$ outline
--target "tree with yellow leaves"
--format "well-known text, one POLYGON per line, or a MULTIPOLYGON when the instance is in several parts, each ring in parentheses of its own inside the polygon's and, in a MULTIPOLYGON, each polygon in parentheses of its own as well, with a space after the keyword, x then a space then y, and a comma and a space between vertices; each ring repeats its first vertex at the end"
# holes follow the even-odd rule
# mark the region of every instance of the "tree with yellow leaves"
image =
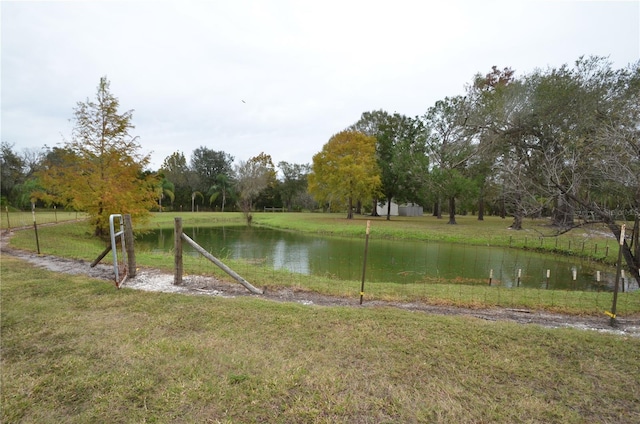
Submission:
POLYGON ((376 139, 360 132, 346 130, 334 135, 323 147, 322 151, 313 156, 312 171, 309 175, 309 192, 321 203, 340 204, 348 209, 347 219, 353 219, 353 211, 354 201, 368 202, 379 194, 381 182, 379 169, 375 157, 376 139))
POLYGON ((74 110, 74 127, 71 140, 64 143, 64 148, 55 150, 55 154, 48 155, 53 160, 46 160, 40 176, 44 191, 34 194, 46 202, 61 204, 89 214, 95 235, 102 236, 108 235, 109 215, 118 213, 129 214, 133 217, 145 217, 156 203, 157 176, 143 171, 149 163, 149 155, 143 155, 139 153, 140 146, 136 137, 131 136, 129 131, 135 127, 131 124, 132 111, 118 112, 119 100, 109 92, 109 82, 104 76, 99 82, 95 101, 79 102, 74 110))

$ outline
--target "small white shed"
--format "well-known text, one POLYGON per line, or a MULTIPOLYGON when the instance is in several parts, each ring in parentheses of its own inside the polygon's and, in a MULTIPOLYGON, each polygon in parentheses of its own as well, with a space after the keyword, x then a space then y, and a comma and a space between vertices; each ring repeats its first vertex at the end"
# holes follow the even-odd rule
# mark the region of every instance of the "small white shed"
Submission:
MULTIPOLYGON (((382 207, 380 203, 377 204, 377 211, 378 215, 382 216, 386 216, 387 214, 387 202, 385 201, 382 205, 382 207)), ((391 201, 390 215, 393 216, 398 216, 399 214, 399 210, 398 206, 395 202, 391 201)))

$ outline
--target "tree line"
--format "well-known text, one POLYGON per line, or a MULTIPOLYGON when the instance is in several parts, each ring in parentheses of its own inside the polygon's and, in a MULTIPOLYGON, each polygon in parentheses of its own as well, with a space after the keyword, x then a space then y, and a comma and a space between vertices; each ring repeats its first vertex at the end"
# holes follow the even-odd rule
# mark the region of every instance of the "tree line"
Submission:
POLYGON ((580 57, 574 64, 537 70, 518 76, 513 69, 493 67, 488 73, 477 73, 465 87, 465 94, 440 99, 420 116, 411 117, 382 110, 364 111, 359 120, 331 137, 309 164, 278 163, 277 168, 267 152, 236 164, 232 155, 203 146, 193 151, 189 160, 179 150, 165 159, 159 171, 148 171, 149 157, 140 154, 138 139, 132 135, 132 111, 118 112, 119 101, 111 94, 106 76, 100 80, 95 100, 80 101, 74 110, 74 128, 71 140, 37 154, 30 150, 17 155, 9 144, 2 142, 2 201, 20 207, 35 201, 89 211, 98 235, 104 228, 106 213, 116 210, 143 216, 148 210, 242 210, 250 223, 252 211, 266 207, 280 207, 290 210, 321 208, 346 212, 349 219, 355 211, 376 213, 377 203, 417 203, 438 217, 447 212, 449 223, 455 225, 458 212, 474 212, 481 221, 486 213, 512 217, 511 228, 521 229, 525 217, 549 216, 559 233, 595 221, 607 224, 615 235, 621 234, 612 210, 628 210, 637 221, 625 256, 638 270, 638 218, 640 211, 640 61, 616 70, 606 57, 580 57))
POLYGON ((460 209, 476 212, 480 221, 486 212, 512 217, 511 229, 522 229, 524 218, 548 216, 557 235, 582 225, 601 223, 606 224, 616 238, 620 238, 622 227, 615 222, 620 210, 629 213, 624 218, 635 222, 630 235, 624 243, 624 256, 630 270, 639 281, 640 251, 640 60, 622 69, 614 69, 609 59, 598 57, 581 57, 571 66, 540 69, 518 77, 512 69, 493 67, 488 73, 475 75, 463 94, 439 100, 421 116, 412 117, 380 110, 363 113, 359 121, 332 137, 320 153, 314 155, 308 188, 319 203, 347 208, 350 218, 353 206, 383 200, 389 205, 392 199, 399 203, 410 202, 432 207, 435 216, 442 217, 442 209, 447 210, 450 224, 456 224, 455 215, 460 209))

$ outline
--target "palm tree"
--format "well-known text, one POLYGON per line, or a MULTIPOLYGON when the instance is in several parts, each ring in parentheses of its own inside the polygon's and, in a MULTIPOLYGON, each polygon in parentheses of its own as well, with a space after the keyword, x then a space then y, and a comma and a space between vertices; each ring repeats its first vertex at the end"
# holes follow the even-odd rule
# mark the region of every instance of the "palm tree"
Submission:
POLYGON ((222 195, 222 206, 221 211, 224 212, 227 195, 231 193, 233 181, 225 174, 218 174, 215 179, 216 183, 212 186, 210 188, 208 192, 210 195, 209 201, 210 205, 216 200, 219 195, 222 195))
POLYGON ((204 199, 203 194, 198 191, 194 191, 192 194, 191 198, 192 200, 192 212, 195 212, 195 206, 194 208, 195 203, 195 199, 196 197, 200 197, 203 201, 204 199))
POLYGON ((175 198, 175 193, 174 195, 175 187, 170 181, 163 177, 159 184, 156 188, 156 192, 158 195, 160 212, 162 212, 162 200, 166 195, 170 200, 172 205, 175 198))

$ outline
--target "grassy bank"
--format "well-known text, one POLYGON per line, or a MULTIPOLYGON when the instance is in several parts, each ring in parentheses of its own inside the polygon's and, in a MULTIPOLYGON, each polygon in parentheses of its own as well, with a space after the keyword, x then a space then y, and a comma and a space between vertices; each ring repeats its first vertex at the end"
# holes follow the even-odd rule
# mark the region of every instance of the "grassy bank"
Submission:
MULTIPOLYGON (((382 300, 407 302, 416 301, 456 306, 475 307, 506 307, 536 309, 575 314, 602 314, 612 306, 612 294, 608 292, 561 291, 523 288, 488 287, 484 281, 477 281, 473 284, 463 284, 459 281, 434 280, 408 284, 399 284, 391 282, 367 283, 366 300, 382 300)), ((372 223, 371 238, 380 237, 416 239, 420 237, 440 239, 448 235, 447 241, 465 242, 467 234, 476 234, 467 238, 494 245, 508 244, 513 232, 504 227, 504 221, 495 218, 480 222, 470 217, 461 217, 459 226, 449 226, 430 216, 416 219, 400 218, 390 221, 378 219, 372 223)), ((225 259, 226 263, 254 285, 265 288, 290 287, 299 290, 311 290, 320 293, 354 298, 359 296, 360 281, 345 281, 326 276, 305 276, 281 270, 275 270, 246 261, 225 259)), ((264 213, 256 215, 255 224, 276 228, 337 236, 364 235, 366 216, 349 221, 336 214, 298 214, 264 213)), ((104 248, 105 243, 95 239, 83 222, 40 228, 40 250, 45 254, 93 261, 104 248)), ((182 217, 184 226, 213 225, 243 225, 243 219, 240 213, 184 213, 182 217)), ((136 257, 139 266, 156 268, 173 272, 173 258, 170 254, 138 251, 136 257)), ((189 274, 207 273, 228 280, 227 275, 200 257, 185 255, 184 260, 185 272, 189 274)), ((626 316, 640 313, 640 290, 632 293, 619 293, 617 313, 626 316)), ((30 250, 35 250, 34 235, 29 230, 15 233, 11 241, 13 246, 30 250)), ((174 216, 170 213, 155 214, 145 228, 173 228, 174 216)), ((593 239, 605 244, 608 236, 596 234, 593 239)), ((110 261, 110 254, 104 261, 110 261)))
POLYGON ((444 317, 384 308, 317 307, 247 298, 229 299, 150 293, 124 289, 117 291, 107 282, 43 271, 3 255, 0 307, 1 314, 2 384, 0 421, 9 423, 164 422, 280 422, 355 423, 376 422, 461 422, 630 423, 640 421, 640 405, 636 397, 640 386, 639 339, 568 329, 551 329, 456 317, 444 317))

